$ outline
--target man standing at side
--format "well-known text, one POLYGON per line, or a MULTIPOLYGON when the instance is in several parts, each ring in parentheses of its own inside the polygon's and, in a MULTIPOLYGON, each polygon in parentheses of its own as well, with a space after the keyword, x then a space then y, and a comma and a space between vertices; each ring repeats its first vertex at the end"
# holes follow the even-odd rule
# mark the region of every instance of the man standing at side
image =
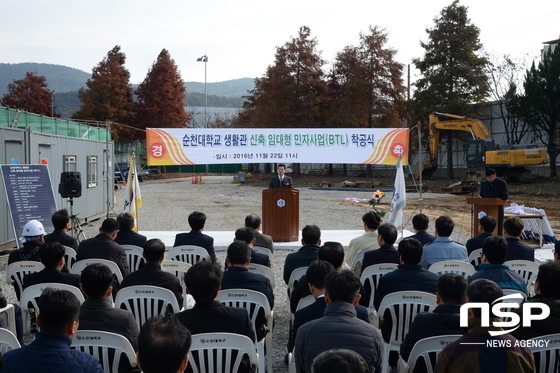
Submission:
MULTIPOLYGON (((377 249, 379 246, 377 239, 377 230, 381 222, 381 218, 375 211, 369 211, 362 216, 363 226, 365 233, 361 236, 355 238, 350 241, 345 257, 347 264, 351 266, 353 263, 355 256, 360 252, 371 249, 377 249)), ((362 266, 360 265, 354 269, 355 273, 360 274, 362 266)))
POLYGON ((70 228, 70 215, 66 209, 62 209, 57 211, 53 214, 51 218, 54 229, 53 233, 47 234, 44 238, 44 243, 53 242, 55 241, 61 243, 62 245, 70 247, 77 251, 78 247, 78 243, 76 239, 66 233, 70 228))
POLYGON ((296 337, 294 351, 296 362, 296 373, 310 373, 313 359, 323 352, 331 349, 342 348, 347 348, 356 352, 365 359, 371 372, 381 373, 383 349, 383 343, 380 331, 372 325, 356 317, 356 310, 354 306, 358 304, 360 298, 359 291, 361 285, 358 277, 352 272, 348 270, 336 270, 327 275, 325 279, 325 301, 327 306, 323 317, 306 323, 300 327, 296 337))
POLYGON ((289 284, 290 275, 294 269, 308 266, 312 261, 316 260, 319 252, 321 241, 321 232, 319 227, 315 225, 306 225, 302 231, 302 241, 303 246, 296 252, 291 253, 286 256, 283 273, 284 283, 289 284))
POLYGON ((277 167, 277 171, 278 175, 271 178, 269 184, 269 189, 272 188, 293 188, 293 186, 292 179, 288 176, 285 175, 285 165, 280 163, 277 167))
POLYGON ((38 299, 39 311, 37 318, 37 324, 41 330, 36 334, 33 342, 20 348, 12 350, 4 355, 4 365, 1 373, 35 372, 54 373, 72 373, 77 372, 90 373, 102 373, 103 370, 98 360, 90 354, 69 348, 78 329, 80 307, 80 303, 76 296, 68 291, 47 288, 38 299))
POLYGON ((191 228, 191 231, 187 233, 178 233, 175 238, 174 246, 192 245, 202 247, 206 249, 212 261, 215 261, 216 257, 213 245, 214 243, 214 238, 202 233, 206 220, 206 216, 203 212, 195 211, 188 216, 188 222, 191 228))
POLYGON ((274 252, 274 246, 273 241, 271 236, 260 233, 261 225, 262 222, 260 217, 255 214, 251 214, 246 216, 245 221, 245 227, 249 227, 255 229, 255 235, 256 241, 254 245, 267 248, 272 252, 274 252))
MULTIPOLYGON (((506 182, 502 179, 498 179, 495 169, 491 168, 486 168, 486 178, 487 180, 481 183, 480 197, 485 198, 499 198, 505 202, 508 198, 508 191, 506 182)), ((503 236, 504 211, 504 205, 498 205, 498 215, 497 219, 498 225, 498 235, 503 236)))
POLYGON ((428 269, 432 264, 444 261, 453 260, 463 261, 466 262, 468 258, 466 247, 454 241, 450 238, 454 228, 454 222, 450 217, 444 216, 439 216, 435 223, 436 240, 431 243, 424 245, 422 259, 420 263, 424 269, 428 269))
POLYGON ((110 260, 116 263, 120 270, 123 277, 129 274, 129 270, 128 261, 124 249, 118 244, 114 240, 118 233, 119 229, 119 224, 114 218, 108 218, 103 221, 102 225, 99 229, 99 234, 93 238, 87 239, 81 242, 78 249, 76 260, 90 259, 95 258, 110 260))

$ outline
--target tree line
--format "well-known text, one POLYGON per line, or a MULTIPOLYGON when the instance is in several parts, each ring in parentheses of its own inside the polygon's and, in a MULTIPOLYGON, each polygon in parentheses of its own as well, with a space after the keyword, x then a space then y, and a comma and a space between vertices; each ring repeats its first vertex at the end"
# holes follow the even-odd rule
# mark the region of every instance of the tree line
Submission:
MULTIPOLYGON (((344 47, 330 64, 323 59, 309 27, 302 26, 295 37, 276 49, 274 60, 261 77, 255 79, 255 88, 245 97, 242 110, 230 120, 213 123, 217 127, 227 126, 281 128, 368 127, 402 127, 404 123, 427 122, 429 113, 436 111, 477 117, 475 105, 491 100, 497 102, 502 114, 508 143, 517 144, 531 128, 537 138, 546 145, 550 159, 552 177, 556 177, 556 159, 560 151, 557 135, 560 118, 560 48, 549 48, 540 62, 533 62, 529 70, 509 56, 491 57, 483 51, 479 28, 468 18, 468 8, 455 0, 434 18, 432 27, 426 28, 427 40, 420 43, 425 53, 412 61, 422 76, 414 83, 412 97, 408 98, 404 78, 404 65, 395 60, 397 50, 390 46, 387 30, 372 26, 358 35, 358 44, 344 47)), ((184 110, 185 89, 176 65, 166 49, 162 51, 135 92, 135 101, 129 81, 130 74, 124 65, 127 56, 116 45, 93 70, 91 78, 79 92, 81 107, 73 118, 118 122, 128 126, 115 126, 114 139, 144 138, 144 133, 135 130, 150 127, 184 127, 193 120, 184 110)), ((24 79, 9 85, 9 93, 0 99, 3 105, 50 115, 52 108, 52 92, 48 90, 45 78, 28 73, 24 79)), ((451 131, 444 135, 450 155, 454 136, 461 136, 451 131)), ((452 159, 448 159, 448 167, 452 169, 452 159)))

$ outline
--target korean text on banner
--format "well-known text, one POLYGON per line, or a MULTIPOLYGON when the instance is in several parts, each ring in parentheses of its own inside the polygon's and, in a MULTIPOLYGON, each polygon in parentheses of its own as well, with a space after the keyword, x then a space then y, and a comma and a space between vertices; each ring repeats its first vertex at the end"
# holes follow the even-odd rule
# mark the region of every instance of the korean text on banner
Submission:
POLYGON ((404 128, 372 128, 278 129, 250 129, 244 128, 224 129, 148 128, 147 133, 147 147, 148 165, 163 165, 222 164, 241 163, 315 163, 358 164, 377 164, 394 165, 401 156, 405 165, 408 158, 409 130, 404 128))

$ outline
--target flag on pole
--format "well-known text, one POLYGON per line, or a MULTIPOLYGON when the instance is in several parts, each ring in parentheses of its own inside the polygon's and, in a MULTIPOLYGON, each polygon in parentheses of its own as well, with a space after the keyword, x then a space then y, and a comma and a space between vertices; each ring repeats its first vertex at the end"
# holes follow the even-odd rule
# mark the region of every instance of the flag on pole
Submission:
POLYGON ((134 152, 130 158, 129 165, 128 178, 126 187, 125 191, 124 204, 124 212, 130 213, 134 218, 135 225, 134 225, 133 229, 136 233, 138 231, 137 216, 137 209, 142 208, 142 199, 138 179, 136 174, 135 157, 134 152))
POLYGON ((403 227, 403 211, 406 204, 406 191, 404 173, 402 163, 402 158, 399 158, 396 167, 396 176, 394 184, 394 189, 392 198, 391 203, 390 214, 388 218, 388 222, 392 224, 396 227, 397 231, 402 231, 403 227))

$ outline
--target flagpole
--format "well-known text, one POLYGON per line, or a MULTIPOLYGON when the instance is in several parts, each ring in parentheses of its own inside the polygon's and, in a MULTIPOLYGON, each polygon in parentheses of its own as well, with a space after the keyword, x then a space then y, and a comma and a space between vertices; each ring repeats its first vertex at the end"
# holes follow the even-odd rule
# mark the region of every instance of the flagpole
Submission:
POLYGON ((422 205, 423 199, 422 195, 423 191, 423 182, 422 175, 423 167, 421 139, 422 132, 421 131, 421 122, 419 119, 418 124, 418 132, 419 164, 419 171, 420 169, 419 176, 419 212, 421 215, 422 211, 422 205))

